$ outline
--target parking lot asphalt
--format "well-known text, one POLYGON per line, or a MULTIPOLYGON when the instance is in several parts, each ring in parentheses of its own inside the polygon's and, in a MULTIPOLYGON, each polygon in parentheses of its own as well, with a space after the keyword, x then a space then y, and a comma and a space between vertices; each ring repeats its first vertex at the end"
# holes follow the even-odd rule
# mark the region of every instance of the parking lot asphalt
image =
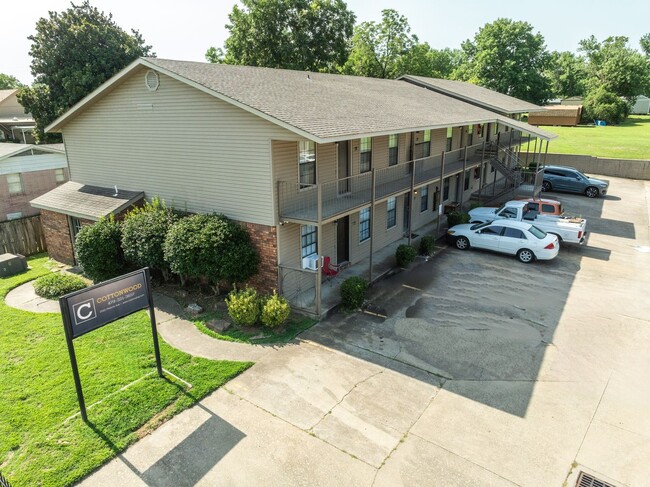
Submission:
POLYGON ((609 178, 610 195, 597 199, 551 192, 548 196, 562 200, 568 213, 588 218, 588 246, 563 246, 557 259, 525 265, 508 256, 472 250, 463 252, 448 247, 431 260, 376 284, 369 293, 375 314, 340 313, 319 324, 293 342, 264 354, 254 366, 193 408, 177 416, 88 478, 82 485, 308 485, 574 486, 581 470, 614 485, 647 486, 650 473, 650 298, 650 182, 609 178))

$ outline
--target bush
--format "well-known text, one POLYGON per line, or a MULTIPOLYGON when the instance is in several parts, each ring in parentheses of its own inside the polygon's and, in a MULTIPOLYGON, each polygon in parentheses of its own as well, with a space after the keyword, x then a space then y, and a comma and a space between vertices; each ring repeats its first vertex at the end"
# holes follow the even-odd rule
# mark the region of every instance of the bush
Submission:
POLYGON ((260 315, 260 305, 257 293, 255 289, 248 287, 242 290, 233 289, 225 300, 228 310, 229 315, 235 324, 243 326, 251 326, 257 323, 260 315))
POLYGON ((34 289, 37 295, 49 299, 57 299, 66 294, 86 288, 87 286, 86 282, 81 278, 75 275, 58 273, 51 273, 37 279, 34 283, 34 289))
POLYGON ((291 310, 288 301, 282 296, 280 296, 274 291, 272 295, 267 297, 261 305, 261 320, 264 325, 270 328, 274 328, 283 324, 289 317, 291 310))
POLYGON ((462 212, 450 212, 447 216, 448 227, 450 228, 453 226, 460 224, 469 223, 470 217, 468 213, 462 212))
POLYGON ((342 306, 347 309, 356 309, 361 307, 363 303, 368 285, 366 280, 358 276, 354 276, 346 279, 342 284, 340 288, 341 302, 342 306))
POLYGON ((623 121, 629 113, 630 108, 627 102, 615 94, 608 91, 605 87, 601 86, 589 92, 584 100, 583 111, 583 117, 590 121, 597 120, 604 120, 609 124, 617 124, 623 121))
POLYGON ((171 209, 167 208, 163 202, 154 197, 151 204, 147 203, 141 208, 136 208, 128 213, 122 224, 122 247, 125 259, 139 267, 149 267, 161 271, 165 279, 169 279, 170 271, 168 263, 164 260, 163 245, 167 234, 172 225, 178 218, 171 209))
POLYGON ((397 265, 400 267, 406 267, 412 262, 413 262, 417 254, 415 248, 409 245, 402 244, 397 247, 395 256, 396 256, 397 265))
POLYGON ((245 229, 223 215, 193 215, 182 219, 174 223, 169 230, 163 246, 164 257, 173 272, 181 277, 182 283, 187 278, 205 278, 218 290, 219 281, 225 280, 231 283, 239 283, 245 281, 257 272, 259 257, 252 245, 245 229))
POLYGON ((104 218, 92 225, 84 226, 80 229, 75 241, 75 247, 77 258, 86 275, 95 282, 106 280, 121 274, 125 268, 125 262, 121 245, 121 230, 120 225, 111 215, 108 219, 104 218))
POLYGON ((428 235, 426 235, 421 238, 419 245, 419 254, 422 255, 426 255, 426 256, 430 255, 434 252, 435 248, 435 237, 428 235))

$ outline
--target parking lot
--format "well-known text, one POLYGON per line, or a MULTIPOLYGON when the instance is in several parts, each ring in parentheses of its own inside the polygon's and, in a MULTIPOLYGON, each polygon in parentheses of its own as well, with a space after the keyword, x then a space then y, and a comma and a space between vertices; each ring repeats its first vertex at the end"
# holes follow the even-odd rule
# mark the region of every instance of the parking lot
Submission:
POLYGON ((371 291, 374 314, 338 314, 314 327, 292 344, 268 351, 251 369, 189 411, 177 416, 90 479, 91 484, 117 475, 125 485, 140 485, 132 471, 152 472, 146 479, 151 486, 162 478, 172 481, 191 471, 195 482, 207 485, 471 485, 574 486, 580 470, 615 485, 646 486, 650 477, 650 304, 650 182, 608 178, 611 183, 608 197, 592 199, 577 195, 549 193, 564 203, 567 213, 588 218, 589 245, 562 248, 557 259, 525 265, 506 255, 446 248, 433 259, 379 283, 371 291))

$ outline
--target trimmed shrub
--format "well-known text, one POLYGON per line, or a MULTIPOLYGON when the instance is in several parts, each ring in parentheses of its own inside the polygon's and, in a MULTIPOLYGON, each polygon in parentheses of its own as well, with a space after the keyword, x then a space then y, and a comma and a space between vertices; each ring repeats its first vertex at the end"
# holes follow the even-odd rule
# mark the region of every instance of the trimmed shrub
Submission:
POLYGON ((583 109, 583 117, 590 121, 599 120, 604 120, 609 124, 617 124, 623 121, 628 115, 630 110, 630 106, 624 99, 609 91, 604 86, 601 86, 589 92, 584 100, 583 109))
POLYGON ((397 248, 395 256, 396 257, 397 265, 400 267, 407 267, 410 263, 414 261, 417 253, 414 247, 404 244, 400 244, 397 248))
POLYGON ((126 266, 121 245, 121 231, 120 224, 111 215, 108 219, 104 218, 92 225, 84 226, 80 229, 75 241, 75 247, 77 258, 86 275, 96 283, 120 275, 124 270, 126 266))
POLYGON ((242 290, 233 289, 225 300, 229 315, 235 324, 243 326, 251 326, 258 322, 260 314, 260 305, 257 293, 254 288, 247 287, 242 290))
POLYGON ((169 264, 171 271, 180 276, 183 284, 187 278, 206 278, 218 293, 219 282, 224 280, 230 283, 242 283, 257 273, 259 257, 252 245, 248 233, 244 228, 223 215, 214 214, 212 215, 192 215, 175 222, 169 230, 163 246, 164 258, 169 264))
POLYGON ((453 226, 460 224, 469 223, 470 217, 468 213, 462 212, 450 212, 447 216, 448 227, 450 228, 453 226))
POLYGON ((366 280, 358 276, 354 276, 346 279, 342 284, 340 288, 341 302, 342 306, 347 309, 356 309, 361 307, 364 301, 368 285, 366 280))
POLYGON ((429 235, 426 235, 421 238, 419 245, 419 255, 430 255, 434 252, 435 248, 435 240, 433 236, 429 235))
POLYGON ((122 224, 122 248, 127 261, 139 267, 148 267, 161 271, 165 280, 169 279, 171 273, 168 264, 164 259, 163 244, 167 234, 172 225, 178 218, 172 210, 166 207, 163 201, 155 198, 151 203, 147 203, 141 208, 136 208, 128 213, 122 224))
POLYGON ((66 294, 86 288, 87 286, 86 282, 81 278, 71 274, 55 273, 51 273, 36 279, 34 283, 34 289, 37 295, 49 299, 57 299, 66 294))
POLYGON ((267 297, 261 305, 261 320, 264 325, 270 328, 274 328, 283 324, 288 318, 291 311, 289 303, 284 297, 279 295, 274 291, 272 295, 267 297))

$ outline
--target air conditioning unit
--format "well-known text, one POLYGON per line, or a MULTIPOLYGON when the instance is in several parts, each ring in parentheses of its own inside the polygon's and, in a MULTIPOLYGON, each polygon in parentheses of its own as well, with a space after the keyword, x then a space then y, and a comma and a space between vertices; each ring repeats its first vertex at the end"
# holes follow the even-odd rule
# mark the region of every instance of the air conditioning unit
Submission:
POLYGON ((311 255, 303 258, 302 261, 302 265, 303 269, 308 269, 316 271, 318 268, 319 259, 318 255, 314 254, 311 255))

